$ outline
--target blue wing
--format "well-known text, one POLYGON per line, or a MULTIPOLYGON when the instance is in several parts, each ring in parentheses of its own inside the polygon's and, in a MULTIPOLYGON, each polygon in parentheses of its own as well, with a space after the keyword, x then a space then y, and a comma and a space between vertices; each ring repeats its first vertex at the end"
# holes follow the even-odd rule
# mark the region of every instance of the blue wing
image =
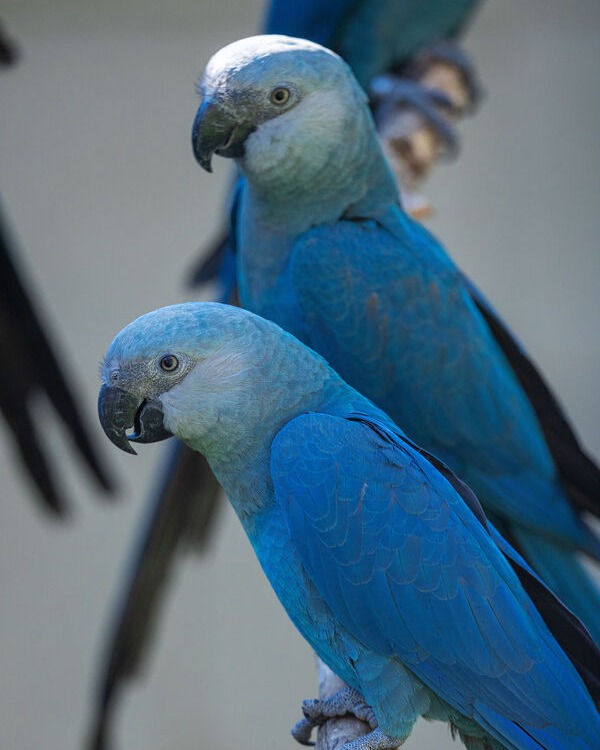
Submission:
POLYGON ((470 280, 465 277, 465 281, 477 306, 510 364, 535 411, 551 453, 572 503, 577 507, 600 517, 600 469, 584 450, 556 397, 522 346, 481 293, 470 280))
MULTIPOLYGON (((488 511, 564 542, 569 547, 579 546, 597 553, 597 545, 565 497, 535 413, 458 272, 437 243, 420 225, 396 214, 391 231, 375 221, 343 221, 309 231, 295 246, 291 267, 293 289, 289 292, 298 300, 297 311, 304 330, 304 341, 325 357, 347 382, 374 401, 418 443, 447 463, 478 495, 488 511)), ((294 330, 299 330, 299 321, 289 321, 294 330)))
MULTIPOLYGON (((599 726, 585 725, 596 715, 588 694, 573 667, 549 633, 505 558, 499 552, 487 530, 438 471, 410 445, 365 424, 322 414, 300 416, 284 428, 274 441, 271 464, 275 496, 288 518, 290 534, 308 576, 344 628, 377 657, 398 658, 431 689, 461 713, 474 718, 499 739, 527 748, 534 738, 543 747, 592 747, 599 726), (589 745, 576 735, 576 726, 587 727, 589 745)), ((374 700, 385 701, 386 683, 382 680, 374 700)))

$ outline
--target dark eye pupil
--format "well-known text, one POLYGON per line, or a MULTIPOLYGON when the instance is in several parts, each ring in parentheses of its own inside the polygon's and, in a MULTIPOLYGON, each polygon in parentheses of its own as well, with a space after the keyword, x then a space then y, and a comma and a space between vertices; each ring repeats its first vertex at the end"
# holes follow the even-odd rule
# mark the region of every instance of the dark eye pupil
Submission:
POLYGON ((167 372, 172 371, 177 368, 178 364, 177 358, 173 355, 165 355, 161 360, 160 364, 162 369, 167 372))
POLYGON ((289 92, 285 88, 280 88, 273 91, 272 98, 275 103, 280 104, 285 103, 289 96, 289 92))

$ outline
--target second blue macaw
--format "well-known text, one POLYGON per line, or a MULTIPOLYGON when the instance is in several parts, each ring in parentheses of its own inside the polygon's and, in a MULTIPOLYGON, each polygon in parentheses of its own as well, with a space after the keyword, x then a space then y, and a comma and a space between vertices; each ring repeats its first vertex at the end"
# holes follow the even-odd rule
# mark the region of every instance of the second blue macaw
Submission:
POLYGON ((585 519, 585 511, 600 513, 600 471, 581 449, 562 412, 525 355, 480 295, 465 279, 433 236, 404 213, 398 202, 396 185, 382 155, 364 93, 346 64, 337 55, 314 43, 282 36, 258 36, 228 45, 211 58, 199 86, 202 100, 193 128, 193 145, 198 162, 208 170, 214 153, 236 159, 244 179, 238 216, 238 282, 243 306, 274 320, 323 355, 348 382, 386 411, 413 439, 444 461, 477 492, 484 507, 543 577, 584 621, 600 643, 600 593, 578 560, 580 551, 600 560, 600 541, 585 519))
MULTIPOLYGON (((426 3, 415 0, 335 0, 325 3, 320 0, 307 0, 301 3, 291 3, 286 0, 272 0, 268 5, 263 25, 263 33, 289 35, 314 41, 335 51, 349 64, 358 80, 370 97, 370 102, 375 118, 387 132, 388 124, 398 112, 410 109, 418 111, 448 148, 455 148, 457 137, 448 119, 438 108, 453 108, 446 96, 434 89, 422 87, 414 79, 414 74, 426 59, 433 58, 447 62, 462 72, 472 108, 477 104, 480 92, 476 74, 468 57, 455 46, 455 39, 463 33, 481 4, 481 0, 430 0, 426 3)), ((193 283, 217 281, 222 288, 224 300, 231 300, 235 286, 234 227, 230 221, 222 236, 193 272, 193 283)), ((396 144, 393 140, 387 144, 387 155, 392 161, 404 158, 403 143, 396 144)), ((236 216, 236 191, 234 187, 231 213, 236 216)))
POLYGON ((568 651, 577 643, 586 668, 598 661, 598 651, 582 629, 487 522, 475 497, 443 464, 414 445, 385 414, 343 381, 322 358, 274 324, 242 309, 211 303, 192 303, 155 310, 128 325, 112 342, 102 368, 99 415, 106 434, 116 446, 134 453, 129 441, 147 443, 175 436, 206 457, 225 490, 275 591, 293 622, 322 659, 350 685, 328 701, 305 702, 306 718, 295 731, 297 738, 308 741, 310 725, 350 711, 370 722, 372 732, 344 746, 342 750, 393 750, 407 739, 418 716, 449 722, 471 750, 593 750, 600 734, 597 681, 576 663, 568 651), (574 628, 565 650, 561 641, 574 628))

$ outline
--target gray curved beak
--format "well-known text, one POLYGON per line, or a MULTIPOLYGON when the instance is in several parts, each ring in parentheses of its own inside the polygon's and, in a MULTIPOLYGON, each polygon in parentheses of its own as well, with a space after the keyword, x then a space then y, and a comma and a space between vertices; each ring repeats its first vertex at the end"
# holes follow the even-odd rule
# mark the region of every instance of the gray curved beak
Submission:
POLYGON ((100 422, 105 433, 114 445, 128 453, 137 454, 129 442, 149 443, 161 441, 173 435, 164 428, 161 406, 159 402, 141 399, 122 389, 104 384, 100 390, 98 401, 98 412, 100 422), (130 428, 134 428, 132 432, 127 432, 130 428))
POLYGON ((228 158, 238 158, 244 155, 244 143, 247 137, 255 128, 253 124, 238 121, 218 103, 206 98, 199 108, 195 117, 192 130, 192 146, 196 160, 208 172, 212 171, 211 161, 214 153, 228 158))

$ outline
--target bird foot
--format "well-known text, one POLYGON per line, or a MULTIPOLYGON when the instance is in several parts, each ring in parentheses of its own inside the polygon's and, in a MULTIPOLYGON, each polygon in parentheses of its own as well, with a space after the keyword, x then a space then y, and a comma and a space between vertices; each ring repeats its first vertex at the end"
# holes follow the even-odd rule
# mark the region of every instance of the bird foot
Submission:
POLYGON ((425 48, 414 57, 402 71, 403 75, 408 78, 421 80, 427 67, 435 63, 445 64, 455 69, 461 78, 467 94, 467 105, 465 109, 471 111, 477 107, 483 95, 483 91, 474 65, 466 52, 455 44, 447 40, 439 40, 425 48))
MULTIPOLYGON (((302 706, 304 717, 291 730, 293 737, 300 743, 306 745, 314 745, 310 738, 314 728, 323 725, 329 718, 340 717, 350 714, 367 723, 374 730, 378 725, 373 710, 364 700, 361 694, 352 688, 347 687, 334 694, 331 698, 323 700, 319 699, 304 700, 302 706)), ((371 750, 370 746, 365 746, 364 750, 371 750)), ((375 746, 371 749, 375 750, 375 746)))
POLYGON ((449 119, 455 108, 452 100, 445 92, 422 85, 416 81, 389 73, 375 78, 370 84, 369 91, 372 100, 373 114, 379 133, 393 128, 393 124, 401 122, 400 115, 408 110, 416 111, 434 132, 447 151, 456 152, 458 145, 458 137, 449 119))
POLYGON ((385 734, 377 727, 371 732, 341 746, 340 750, 395 750, 401 745, 403 741, 397 738, 391 737, 385 734))

